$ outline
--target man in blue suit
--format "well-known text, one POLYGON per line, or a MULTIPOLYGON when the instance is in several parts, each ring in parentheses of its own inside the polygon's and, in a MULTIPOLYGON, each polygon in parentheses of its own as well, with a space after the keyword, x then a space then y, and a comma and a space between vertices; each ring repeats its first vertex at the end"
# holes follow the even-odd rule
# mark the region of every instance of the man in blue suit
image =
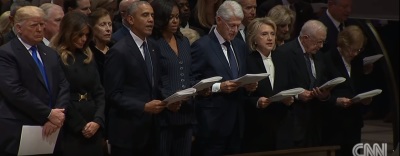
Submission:
POLYGON ((44 13, 42 9, 32 6, 26 6, 17 10, 14 17, 16 37, 6 44, 0 47, 0 144, 0 155, 16 155, 18 151, 21 131, 23 125, 32 125, 43 126, 43 138, 53 133, 62 126, 65 118, 64 109, 69 101, 69 85, 62 71, 57 53, 53 50, 41 43, 44 35, 44 13))
POLYGON ((216 15, 216 20, 217 26, 212 32, 192 44, 192 70, 195 81, 215 76, 219 76, 223 77, 222 82, 214 84, 211 89, 213 95, 205 96, 200 96, 196 97, 196 110, 198 122, 196 140, 194 152, 199 155, 205 155, 209 156, 238 153, 240 150, 240 140, 242 135, 244 123, 242 106, 244 103, 245 91, 254 91, 258 84, 245 85, 245 88, 241 88, 239 83, 230 81, 246 74, 246 58, 249 52, 247 47, 243 41, 235 38, 238 32, 239 27, 243 18, 243 14, 241 6, 236 1, 225 1, 218 9, 216 15))
POLYGON ((157 155, 155 150, 157 141, 157 136, 156 114, 160 113, 165 107, 165 103, 159 100, 162 96, 159 87, 160 78, 159 69, 159 49, 156 44, 147 39, 147 36, 151 35, 154 24, 153 16, 154 12, 149 3, 145 1, 136 1, 128 8, 128 22, 130 30, 129 34, 114 45, 109 51, 106 56, 104 76, 104 85, 107 99, 110 104, 108 128, 109 130, 108 135, 111 146, 111 153, 113 156, 152 155, 157 155))

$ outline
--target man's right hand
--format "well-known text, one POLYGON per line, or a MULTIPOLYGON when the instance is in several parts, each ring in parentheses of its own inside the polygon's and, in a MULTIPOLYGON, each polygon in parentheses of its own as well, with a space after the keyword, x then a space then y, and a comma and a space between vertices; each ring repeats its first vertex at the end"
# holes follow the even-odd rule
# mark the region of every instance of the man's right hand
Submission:
POLYGON ((228 93, 229 93, 233 92, 237 90, 240 84, 240 83, 235 82, 231 81, 224 81, 226 82, 222 82, 220 85, 220 88, 221 92, 228 93))
POLYGON ((166 103, 159 100, 153 100, 145 104, 144 111, 152 114, 157 114, 161 112, 166 107, 166 103))
POLYGON ((52 109, 50 114, 48 118, 50 122, 57 126, 58 127, 62 127, 63 123, 65 119, 65 115, 64 113, 65 109, 52 109))

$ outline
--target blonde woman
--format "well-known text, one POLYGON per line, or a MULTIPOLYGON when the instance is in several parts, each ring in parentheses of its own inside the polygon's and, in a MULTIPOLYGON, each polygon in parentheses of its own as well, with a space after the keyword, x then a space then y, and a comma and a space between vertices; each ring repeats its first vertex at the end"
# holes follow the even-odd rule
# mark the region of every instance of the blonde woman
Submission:
POLYGON ((70 84, 70 104, 67 108, 66 119, 64 124, 63 151, 64 155, 70 156, 83 155, 94 155, 99 156, 103 155, 102 146, 104 141, 102 132, 104 128, 104 109, 105 105, 104 90, 100 83, 100 79, 92 53, 88 46, 93 34, 86 15, 77 11, 73 11, 65 15, 60 25, 60 31, 54 38, 51 43, 52 47, 60 54, 62 66, 67 79, 70 84))

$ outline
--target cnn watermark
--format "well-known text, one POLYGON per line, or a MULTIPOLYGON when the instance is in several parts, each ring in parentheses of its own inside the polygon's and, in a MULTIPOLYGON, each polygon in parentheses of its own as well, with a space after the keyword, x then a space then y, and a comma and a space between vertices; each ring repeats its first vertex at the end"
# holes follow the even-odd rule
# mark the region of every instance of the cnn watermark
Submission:
POLYGON ((374 143, 372 146, 368 143, 359 143, 355 145, 352 150, 353 156, 387 156, 387 143, 380 143, 382 144, 374 143))

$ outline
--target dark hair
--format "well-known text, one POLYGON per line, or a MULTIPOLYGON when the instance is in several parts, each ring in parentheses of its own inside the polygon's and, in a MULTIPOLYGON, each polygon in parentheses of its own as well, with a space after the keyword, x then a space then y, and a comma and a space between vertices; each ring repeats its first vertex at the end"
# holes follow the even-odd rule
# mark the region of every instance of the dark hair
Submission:
POLYGON ((103 8, 98 8, 94 11, 89 15, 88 14, 89 23, 91 27, 94 27, 100 18, 107 16, 108 16, 112 17, 111 16, 107 10, 103 8))
POLYGON ((76 11, 71 11, 73 12, 68 12, 63 18, 60 24, 60 29, 58 34, 52 39, 51 43, 51 47, 53 47, 60 54, 62 62, 67 65, 68 65, 68 57, 72 57, 74 61, 74 59, 75 59, 70 50, 70 48, 74 46, 72 41, 74 37, 80 35, 81 32, 86 26, 89 30, 89 32, 87 40, 82 49, 83 53, 88 57, 84 60, 84 63, 89 64, 92 60, 92 53, 88 47, 91 38, 93 38, 93 33, 92 29, 89 24, 88 19, 86 15, 80 12, 76 11))
POLYGON ((69 12, 68 11, 68 8, 70 8, 74 9, 78 7, 77 0, 64 0, 63 7, 65 13, 69 12))
MULTIPOLYGON (((154 11, 154 26, 153 30, 152 35, 153 36, 157 39, 162 37, 162 33, 167 27, 169 23, 171 14, 174 6, 175 6, 179 9, 178 5, 175 0, 154 0, 151 4, 152 7, 154 11)), ((178 31, 174 34, 180 38, 183 36, 181 32, 180 33, 179 28, 178 26, 178 31)))

